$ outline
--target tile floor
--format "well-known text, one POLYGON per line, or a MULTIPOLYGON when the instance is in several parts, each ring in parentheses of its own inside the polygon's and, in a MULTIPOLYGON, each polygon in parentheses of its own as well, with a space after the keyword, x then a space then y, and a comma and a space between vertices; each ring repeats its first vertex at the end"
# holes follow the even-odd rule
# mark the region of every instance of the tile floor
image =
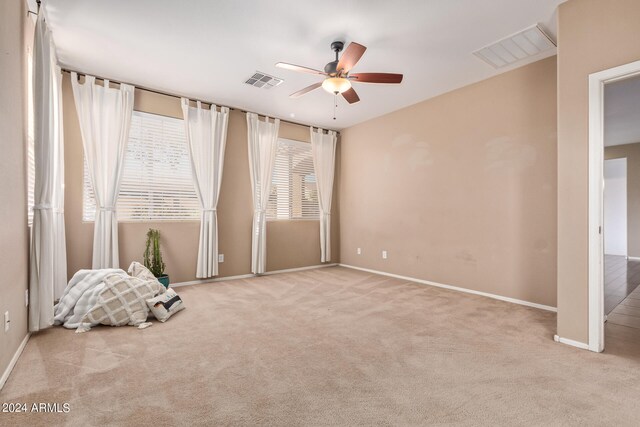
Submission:
POLYGON ((605 255, 605 283, 604 298, 605 312, 608 317, 608 322, 615 324, 637 328, 640 328, 640 289, 638 286, 640 283, 640 261, 636 260, 627 260, 625 256, 605 255))
POLYGON ((617 306, 608 314, 608 322, 614 324, 626 326, 640 329, 640 287, 636 287, 636 289, 630 294, 617 306))

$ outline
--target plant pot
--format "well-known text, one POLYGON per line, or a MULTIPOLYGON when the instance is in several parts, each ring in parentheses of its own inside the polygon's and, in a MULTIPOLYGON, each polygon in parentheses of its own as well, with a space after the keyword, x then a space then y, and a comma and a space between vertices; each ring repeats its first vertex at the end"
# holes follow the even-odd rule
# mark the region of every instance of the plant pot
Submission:
POLYGON ((157 277, 157 280, 166 288, 168 288, 170 283, 169 275, 164 274, 164 275, 157 277))

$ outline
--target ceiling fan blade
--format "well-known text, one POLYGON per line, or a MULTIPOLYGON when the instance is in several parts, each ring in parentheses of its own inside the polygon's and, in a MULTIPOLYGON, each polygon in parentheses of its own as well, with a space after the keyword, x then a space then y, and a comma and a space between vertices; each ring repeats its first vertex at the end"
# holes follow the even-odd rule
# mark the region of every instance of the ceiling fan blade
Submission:
POLYGON ((326 73, 322 71, 314 69, 311 68, 287 63, 279 62, 274 65, 277 67, 294 71, 320 75, 326 75, 326 73))
POLYGON ((363 83, 375 83, 396 84, 401 83, 403 79, 403 74, 381 73, 355 73, 348 76, 355 81, 363 83))
POLYGON ((343 73, 347 73, 355 66, 365 52, 367 48, 364 46, 354 42, 351 42, 346 49, 342 55, 339 61, 337 67, 337 71, 342 70, 343 73))
POLYGON ((294 93, 289 96, 291 98, 297 98, 322 86, 322 82, 319 82, 312 85, 306 87, 294 93))
POLYGON ((342 95, 346 101, 350 104, 352 104, 360 101, 360 99, 356 92, 353 88, 350 88, 350 89, 342 93, 342 95))

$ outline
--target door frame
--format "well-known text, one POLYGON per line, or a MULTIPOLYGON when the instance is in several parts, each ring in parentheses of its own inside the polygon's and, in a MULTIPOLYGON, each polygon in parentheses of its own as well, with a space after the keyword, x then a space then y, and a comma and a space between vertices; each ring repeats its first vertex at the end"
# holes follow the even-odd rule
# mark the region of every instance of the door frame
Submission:
POLYGON ((589 160, 588 164, 589 176, 588 215, 588 299, 589 337, 588 348, 592 351, 601 353, 604 349, 604 246, 604 241, 602 232, 604 213, 604 205, 603 201, 604 191, 604 94, 605 84, 633 77, 640 75, 640 60, 631 63, 594 73, 589 75, 589 160))

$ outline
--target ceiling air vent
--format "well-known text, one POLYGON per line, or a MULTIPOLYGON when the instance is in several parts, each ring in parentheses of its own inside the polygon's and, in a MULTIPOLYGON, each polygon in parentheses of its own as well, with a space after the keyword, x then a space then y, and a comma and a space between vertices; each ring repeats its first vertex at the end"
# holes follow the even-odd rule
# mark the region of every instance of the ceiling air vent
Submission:
POLYGON ((245 83, 259 88, 270 89, 279 85, 283 82, 283 79, 277 78, 262 72, 256 71, 250 78, 245 81, 245 83))
POLYGON ((556 45, 548 35, 544 33, 538 25, 535 25, 473 52, 478 57, 486 62, 496 68, 500 68, 528 60, 556 47, 556 45))

